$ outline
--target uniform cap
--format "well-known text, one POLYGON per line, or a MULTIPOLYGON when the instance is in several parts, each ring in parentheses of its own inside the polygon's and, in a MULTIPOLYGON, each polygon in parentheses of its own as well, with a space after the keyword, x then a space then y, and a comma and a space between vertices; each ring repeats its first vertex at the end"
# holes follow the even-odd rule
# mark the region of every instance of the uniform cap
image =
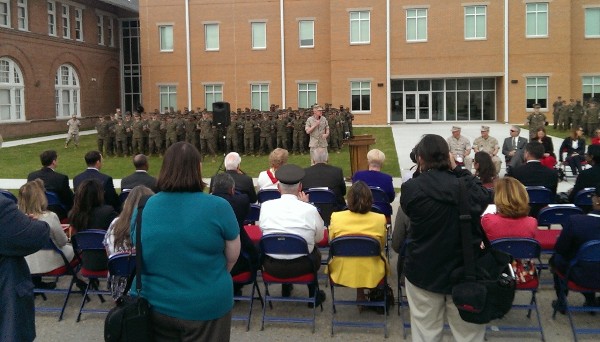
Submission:
POLYGON ((296 165, 292 164, 285 164, 276 170, 275 176, 281 183, 290 185, 294 184, 298 184, 302 180, 305 175, 304 169, 296 165))
POLYGON ((460 131, 461 129, 461 127, 459 126, 452 126, 452 127, 451 131, 453 132, 460 131))
POLYGON ((481 128, 482 133, 484 131, 488 131, 489 133, 490 127, 488 126, 482 125, 481 128))

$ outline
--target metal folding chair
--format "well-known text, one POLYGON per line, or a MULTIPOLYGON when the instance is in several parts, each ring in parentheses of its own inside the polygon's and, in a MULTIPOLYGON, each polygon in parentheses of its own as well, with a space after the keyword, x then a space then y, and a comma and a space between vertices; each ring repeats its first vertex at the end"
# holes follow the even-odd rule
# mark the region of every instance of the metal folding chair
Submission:
POLYGON ((17 197, 15 196, 10 192, 8 190, 0 189, 0 195, 2 195, 11 200, 16 204, 18 201, 17 197))
POLYGON ((339 211, 340 209, 336 196, 332 190, 316 188, 312 188, 305 191, 309 198, 309 202, 318 208, 323 219, 325 226, 329 226, 331 218, 331 214, 336 211, 339 211))
POLYGON ((131 189, 122 189, 121 193, 119 195, 119 200, 121 204, 123 204, 129 195, 131 191, 131 189))
MULTIPOLYGON (((542 254, 554 254, 554 246, 562 230, 562 228, 568 221, 570 215, 579 214, 583 214, 583 211, 578 207, 571 205, 553 205, 541 209, 538 215, 538 224, 541 226, 548 226, 548 229, 538 229, 536 232, 535 239, 541 244, 542 254), (551 225, 561 225, 561 229, 550 229, 551 225)), ((542 268, 547 269, 549 265, 545 264, 541 264, 542 268)))
POLYGON ((528 310, 527 318, 531 318, 531 311, 535 310, 537 321, 537 326, 522 325, 514 326, 510 326, 494 325, 493 329, 501 331, 535 331, 540 333, 543 342, 545 339, 536 297, 537 292, 539 285, 539 281, 541 270, 539 266, 541 262, 541 246, 535 239, 523 238, 504 238, 491 241, 491 247, 512 255, 516 259, 533 259, 539 264, 536 268, 536 275, 533 280, 523 283, 516 284, 516 291, 526 291, 531 293, 531 298, 528 304, 513 304, 511 309, 522 310, 528 310))
POLYGON ((257 281, 257 265, 252 265, 250 258, 246 253, 242 251, 241 254, 247 261, 250 265, 250 271, 244 272, 236 275, 232 277, 234 284, 245 285, 252 285, 250 295, 244 295, 234 296, 234 301, 245 301, 249 302, 249 308, 247 314, 242 316, 238 315, 233 315, 231 320, 242 321, 247 321, 246 330, 248 332, 250 328, 251 318, 253 307, 253 303, 255 299, 259 299, 264 308, 264 303, 257 281))
POLYGON ((547 188, 543 186, 526 186, 526 190, 528 194, 529 198, 530 212, 530 216, 536 217, 541 209, 549 204, 554 203, 554 197, 551 191, 547 188))
POLYGON ((247 216, 244 221, 244 224, 249 224, 254 225, 257 220, 258 222, 260 215, 260 205, 254 203, 250 205, 250 209, 247 216))
MULTIPOLYGON (((291 302, 312 303, 312 318, 271 316, 266 316, 266 305, 263 306, 261 326, 261 330, 263 330, 265 321, 270 322, 282 322, 311 324, 313 334, 315 330, 316 305, 319 289, 316 271, 292 278, 281 278, 274 276, 263 270, 262 275, 263 281, 265 285, 265 300, 270 306, 274 302, 291 302), (272 296, 269 291, 269 284, 295 284, 314 285, 315 289, 313 297, 295 297, 272 296)), ((309 255, 307 242, 302 237, 291 234, 270 234, 262 237, 260 244, 260 248, 263 255, 270 254, 287 255, 285 254, 304 255, 309 255)), ((321 303, 321 311, 324 309, 321 303)))
MULTIPOLYGON (((384 329, 384 334, 387 339, 388 334, 387 329, 387 271, 379 283, 378 287, 383 289, 384 296, 382 301, 335 300, 335 287, 340 287, 345 286, 335 283, 330 276, 329 281, 331 290, 332 302, 332 310, 331 333, 333 337, 335 326, 362 327, 380 327, 384 329), (337 310, 336 305, 348 305, 356 307, 358 305, 383 308, 383 322, 372 322, 342 321, 336 319, 337 310)), ((340 257, 379 257, 386 268, 387 267, 386 260, 381 254, 380 242, 371 237, 367 236, 351 235, 353 236, 344 236, 338 237, 330 241, 330 248, 329 253, 330 261, 340 257)))
POLYGON ((574 204, 584 210, 585 214, 592 210, 592 197, 595 191, 595 187, 588 187, 590 188, 585 188, 579 191, 575 196, 574 200, 574 204))
POLYGON ((262 203, 266 201, 280 198, 281 196, 280 192, 276 189, 262 189, 264 190, 259 190, 257 194, 258 203, 262 203))

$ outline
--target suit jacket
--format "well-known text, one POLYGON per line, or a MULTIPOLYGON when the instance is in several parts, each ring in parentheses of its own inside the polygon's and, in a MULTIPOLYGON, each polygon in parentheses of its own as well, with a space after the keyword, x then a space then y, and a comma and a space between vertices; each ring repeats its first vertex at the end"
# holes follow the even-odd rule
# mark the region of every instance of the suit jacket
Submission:
POLYGON ((0 195, 0 247, 0 303, 2 303, 2 310, 0 310, 0 341, 32 341, 35 337, 35 319, 33 285, 28 267, 24 257, 41 249, 50 241, 49 228, 46 222, 31 219, 19 211, 14 202, 0 195))
POLYGON ((146 172, 146 171, 141 170, 136 172, 122 179, 121 184, 121 189, 132 189, 136 186, 141 185, 145 186, 152 190, 152 191, 157 192, 157 179, 146 172))
POLYGON ((114 187, 113 178, 107 175, 100 172, 96 169, 92 168, 85 169, 85 171, 74 177, 73 181, 75 192, 81 183, 86 180, 91 179, 95 179, 99 181, 103 186, 104 190, 104 195, 105 203, 112 206, 116 211, 120 211, 121 205, 120 201, 114 187))
POLYGON ((302 182, 303 191, 311 188, 320 187, 327 187, 335 193, 338 204, 345 205, 344 197, 346 193, 346 186, 343 175, 343 172, 341 168, 323 163, 319 163, 306 168, 305 169, 305 175, 302 182))
POLYGON ((46 190, 56 193, 61 202, 64 206, 67 212, 70 210, 73 204, 73 191, 70 189, 68 176, 59 173, 48 167, 43 167, 42 169, 30 173, 27 178, 28 182, 38 178, 40 178, 44 183, 46 190))
POLYGON ((531 161, 523 165, 515 168, 510 176, 520 181, 524 186, 543 186, 549 189, 554 194, 556 194, 558 181, 558 172, 543 165, 538 161, 531 161))
MULTIPOLYGON (((504 140, 502 148, 502 154, 505 155, 505 160, 508 161, 512 158, 511 157, 507 155, 513 150, 512 145, 512 137, 509 137, 504 140)), ((527 139, 519 136, 517 139, 517 151, 522 151, 527 143, 527 139)))
MULTIPOLYGON (((255 188, 253 182, 252 178, 245 174, 241 174, 236 170, 226 170, 225 173, 229 174, 233 179, 235 183, 235 190, 239 192, 248 196, 250 203, 255 203, 257 200, 257 196, 255 188)), ((212 192, 212 177, 209 188, 209 192, 213 193, 212 192)))
POLYGON ((583 189, 589 187, 597 187, 600 182, 600 165, 596 165, 594 164, 591 169, 587 169, 580 172, 579 176, 577 178, 574 186, 572 190, 569 195, 569 202, 573 203, 575 198, 576 194, 583 189))

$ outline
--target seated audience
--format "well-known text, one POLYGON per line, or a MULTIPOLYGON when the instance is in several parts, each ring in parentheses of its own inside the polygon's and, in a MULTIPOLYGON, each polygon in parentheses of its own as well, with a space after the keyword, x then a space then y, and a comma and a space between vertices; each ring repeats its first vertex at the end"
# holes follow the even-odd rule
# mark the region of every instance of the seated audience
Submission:
MULTIPOLYGON (((256 191, 253 183, 253 179, 247 175, 240 169, 241 159, 240 155, 236 152, 230 152, 225 156, 224 161, 225 173, 229 174, 233 179, 235 183, 235 191, 237 191, 248 196, 250 203, 255 203, 257 199, 256 191)), ((210 187, 209 192, 213 193, 213 180, 211 179, 210 187)))
POLYGON ((600 145, 589 145, 588 148, 588 152, 586 156, 588 162, 592 167, 588 169, 582 171, 577 178, 574 187, 570 190, 569 195, 569 202, 574 203, 575 197, 577 193, 585 188, 590 187, 594 187, 600 183, 600 145))
POLYGON ((600 129, 596 129, 592 138, 591 136, 591 144, 594 145, 600 145, 600 129))
POLYGON ((544 154, 540 161, 543 165, 551 169, 554 169, 556 162, 556 156, 554 152, 553 141, 552 143, 552 138, 546 135, 545 128, 541 127, 537 129, 536 135, 530 141, 536 141, 540 143, 544 146, 544 154))
POLYGON ((86 180, 93 179, 97 180, 103 186, 103 191, 104 203, 113 207, 117 211, 119 211, 121 207, 120 201, 114 187, 113 178, 98 171, 102 168, 103 162, 103 158, 100 152, 96 151, 91 151, 86 153, 84 158, 88 168, 83 172, 74 177, 73 181, 75 192, 77 193, 81 184, 86 180))
POLYGON ((121 184, 121 190, 130 190, 139 185, 143 185, 154 192, 156 192, 156 178, 148 174, 149 167, 148 158, 143 154, 138 154, 133 157, 133 164, 136 170, 134 173, 122 179, 121 184))
MULTIPOLYGON (((370 212, 373 201, 371 191, 367 184, 362 181, 358 181, 353 184, 348 193, 347 198, 349 210, 333 213, 331 219, 331 224, 329 228, 329 240, 346 235, 359 235, 372 237, 379 241, 381 249, 381 255, 384 255, 384 247, 387 239, 386 218, 381 214, 370 212)), ((364 289, 371 289, 377 287, 387 270, 386 264, 381 262, 381 258, 375 256, 358 258, 348 257, 336 257, 329 261, 328 271, 331 278, 335 283, 357 289, 357 301, 363 301, 367 300, 364 289)))
POLYGON ((288 158, 289 154, 288 151, 282 148, 276 148, 270 153, 269 158, 270 168, 265 171, 260 172, 257 180, 258 188, 259 190, 270 189, 277 189, 278 180, 275 174, 278 168, 287 163, 288 158))
POLYGON ((497 177, 496 178, 497 173, 491 157, 488 153, 480 151, 475 153, 474 158, 474 162, 475 176, 481 180, 483 186, 489 189, 494 189, 494 181, 497 177))
MULTIPOLYGON (((558 272, 565 275, 570 262, 576 255, 580 247, 585 243, 592 240, 600 240, 600 183, 596 185, 596 191, 592 198, 593 211, 586 215, 571 215, 567 223, 563 228, 554 248, 555 254, 550 258, 549 262, 554 275, 554 285, 558 299, 553 302, 553 307, 564 314, 565 312, 565 303, 560 301, 560 297, 559 277, 555 274, 558 272)), ((580 269, 575 269, 571 279, 576 281, 585 279, 587 283, 600 283, 600 270, 596 269, 589 272, 584 272, 580 269)), ((582 293, 586 300, 584 305, 591 306, 596 306, 600 305, 596 298, 594 293, 582 293)))
POLYGON ((53 205, 48 207, 49 210, 56 213, 61 220, 67 217, 67 213, 71 208, 73 204, 73 192, 69 186, 69 177, 56 171, 58 163, 58 156, 56 151, 52 150, 48 150, 40 153, 40 158, 42 166, 40 170, 32 172, 27 176, 27 181, 30 182, 37 178, 41 179, 43 181, 46 191, 54 192, 61 202, 62 206, 53 205))
MULTIPOLYGON (((319 270, 321 263, 321 254, 316 245, 324 237, 324 223, 316 208, 307 202, 309 198, 301 191, 302 187, 301 181, 305 174, 304 170, 297 165, 287 164, 277 170, 276 176, 279 181, 278 188, 281 194, 281 198, 262 203, 259 221, 263 236, 278 233, 295 234, 305 239, 308 245, 309 256, 295 256, 286 255, 282 256, 265 255, 262 266, 265 271, 277 277, 284 278, 295 277, 319 270)), ((285 283, 282 287, 282 296, 289 297, 294 286, 285 283)), ((316 294, 318 307, 326 298, 325 292, 321 290, 316 294)), ((309 296, 315 296, 316 287, 308 284, 309 296)), ((313 307, 311 302, 308 307, 313 307)))
POLYGON ((511 176, 519 181, 526 186, 543 186, 547 188, 555 195, 556 195, 558 181, 558 174, 556 170, 552 170, 542 165, 540 161, 544 154, 544 149, 543 145, 537 142, 528 142, 525 147, 525 154, 526 164, 515 168, 512 172, 511 176))
MULTIPOLYGON (((53 212, 47 210, 47 200, 44 191, 44 182, 40 179, 35 179, 22 186, 19 190, 19 196, 18 207, 22 212, 35 219, 48 223, 50 230, 50 237, 52 241, 64 254, 67 260, 70 261, 74 258, 74 252, 72 247, 68 242, 68 238, 63 230, 57 215, 53 212)), ((58 253, 50 249, 44 249, 25 257, 31 273, 34 274, 40 274, 49 272, 58 268, 64 266, 64 260, 58 253)), ((32 277, 32 280, 37 288, 52 288, 56 286, 56 283, 43 283, 41 277, 32 277)))
POLYGON ((372 149, 367 154, 368 170, 358 171, 353 175, 352 180, 354 182, 361 180, 371 187, 379 187, 387 194, 390 204, 395 199, 395 194, 392 177, 385 173, 381 172, 381 169, 385 160, 385 154, 381 151, 377 149, 372 149))
POLYGON ((569 137, 565 138, 559 149, 559 158, 561 163, 563 160, 569 165, 572 171, 573 175, 577 175, 582 169, 581 162, 585 160, 584 158, 585 146, 585 139, 582 137, 583 133, 583 129, 580 127, 574 127, 571 132, 569 137), (566 155, 566 160, 565 158, 563 155, 566 155))

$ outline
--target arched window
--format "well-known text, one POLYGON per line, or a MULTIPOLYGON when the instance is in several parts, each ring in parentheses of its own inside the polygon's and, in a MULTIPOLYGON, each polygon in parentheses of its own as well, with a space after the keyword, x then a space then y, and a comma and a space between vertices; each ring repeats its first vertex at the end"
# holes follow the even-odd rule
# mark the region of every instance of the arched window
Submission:
POLYGON ((0 58, 0 121, 20 121, 24 120, 24 84, 21 71, 18 65, 12 60, 8 58, 0 58))
POLYGON ((57 118, 65 118, 74 115, 80 116, 80 85, 77 73, 72 65, 64 64, 59 67, 55 79, 55 91, 56 113, 57 118))

